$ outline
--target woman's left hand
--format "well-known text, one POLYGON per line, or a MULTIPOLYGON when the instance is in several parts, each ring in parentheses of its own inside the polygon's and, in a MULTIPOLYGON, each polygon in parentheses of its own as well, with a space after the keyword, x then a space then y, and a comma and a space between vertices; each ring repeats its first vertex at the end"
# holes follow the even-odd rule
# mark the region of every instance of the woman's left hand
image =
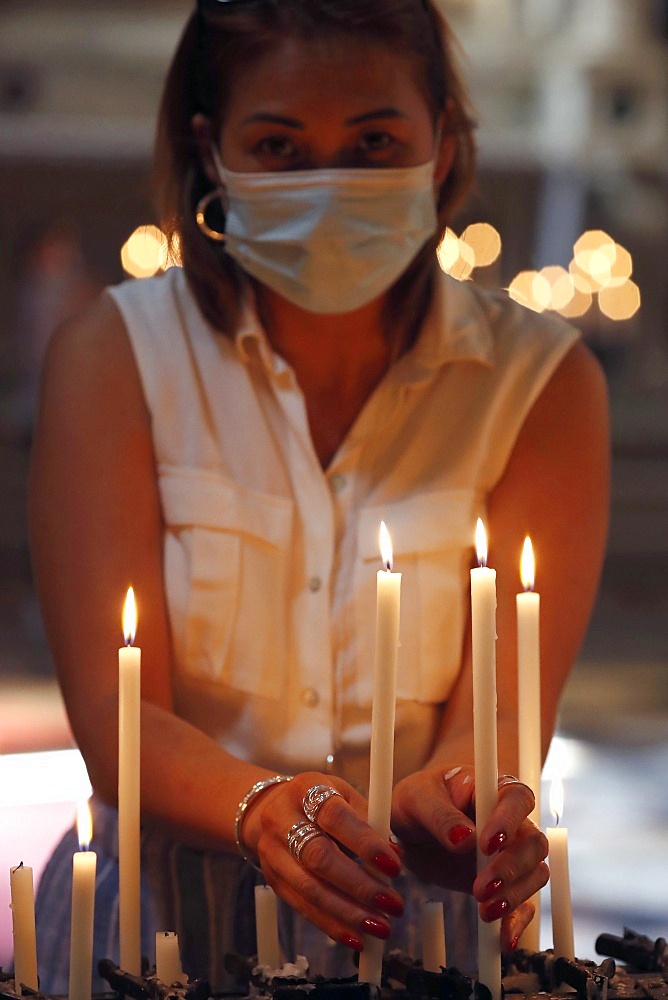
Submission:
POLYGON ((547 883, 549 873, 545 860, 548 850, 547 838, 528 817, 534 806, 533 792, 525 785, 514 780, 501 786, 496 807, 480 834, 482 852, 490 858, 481 871, 476 873, 475 787, 473 766, 464 766, 448 770, 440 766, 432 766, 401 780, 394 789, 391 828, 402 844, 404 864, 421 879, 458 891, 472 892, 478 903, 481 917, 485 921, 502 920, 501 945, 503 950, 512 950, 535 912, 530 897, 547 883))

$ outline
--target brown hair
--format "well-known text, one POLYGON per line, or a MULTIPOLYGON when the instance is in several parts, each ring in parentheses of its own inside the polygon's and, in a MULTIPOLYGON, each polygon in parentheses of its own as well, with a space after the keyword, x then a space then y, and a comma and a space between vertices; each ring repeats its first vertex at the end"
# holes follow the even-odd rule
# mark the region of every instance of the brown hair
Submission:
MULTIPOLYGON (((198 148, 190 122, 198 111, 210 117, 214 136, 219 134, 237 68, 259 57, 274 47, 277 36, 314 38, 336 35, 383 46, 411 58, 416 69, 416 78, 435 120, 447 108, 447 121, 457 143, 453 163, 439 191, 438 206, 439 231, 428 241, 387 295, 387 331, 401 330, 400 352, 414 339, 429 304, 437 265, 435 252, 446 225, 469 192, 473 182, 475 154, 472 123, 464 90, 454 64, 452 35, 431 0, 260 0, 244 3, 217 3, 213 0, 200 0, 198 11, 188 21, 167 77, 159 114, 154 163, 154 187, 160 220, 173 246, 177 244, 182 264, 202 311, 214 325, 229 336, 238 323, 243 278, 238 267, 222 246, 202 236, 195 220, 196 205, 213 187, 202 167, 198 148)), ((218 228, 225 228, 222 213, 217 221, 213 214, 215 202, 206 217, 218 228)))

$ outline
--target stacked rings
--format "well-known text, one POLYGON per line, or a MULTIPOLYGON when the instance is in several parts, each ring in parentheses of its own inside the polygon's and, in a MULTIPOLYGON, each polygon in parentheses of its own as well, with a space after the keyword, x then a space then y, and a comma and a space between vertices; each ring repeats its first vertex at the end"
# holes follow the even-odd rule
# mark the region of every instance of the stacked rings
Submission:
POLYGON ((508 774, 503 775, 499 776, 497 786, 499 790, 508 785, 517 784, 529 789, 528 785, 515 776, 508 774))
POLYGON ((287 837, 287 845, 292 855, 297 861, 301 861, 301 854, 304 848, 309 841, 319 836, 328 836, 319 826, 308 820, 300 820, 293 825, 290 830, 287 837))
POLYGON ((326 800, 335 796, 342 797, 340 792, 331 786, 321 784, 310 787, 305 794, 302 802, 304 813, 307 818, 311 823, 315 823, 318 812, 326 800))

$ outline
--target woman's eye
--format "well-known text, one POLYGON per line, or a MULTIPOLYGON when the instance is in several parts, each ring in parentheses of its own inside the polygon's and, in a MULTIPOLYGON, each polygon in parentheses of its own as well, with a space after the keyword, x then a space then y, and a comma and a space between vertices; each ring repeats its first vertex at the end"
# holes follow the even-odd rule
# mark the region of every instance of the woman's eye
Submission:
POLYGON ((366 152, 371 153, 384 152, 391 148, 394 144, 394 139, 388 132, 382 131, 366 132, 361 138, 360 143, 362 149, 366 152))
POLYGON ((265 157, 281 160, 288 160, 295 157, 297 151, 294 143, 287 136, 271 136, 266 137, 256 144, 256 152, 265 157))

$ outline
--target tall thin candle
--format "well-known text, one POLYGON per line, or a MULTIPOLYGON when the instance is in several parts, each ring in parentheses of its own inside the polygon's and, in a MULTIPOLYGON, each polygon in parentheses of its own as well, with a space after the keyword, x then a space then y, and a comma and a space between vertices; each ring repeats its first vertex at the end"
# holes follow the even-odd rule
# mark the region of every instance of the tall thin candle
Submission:
POLYGON ((92 838, 92 824, 89 806, 86 802, 78 808, 78 837, 81 849, 73 855, 71 928, 69 982, 69 1000, 90 1000, 92 985, 95 893, 97 854, 88 849, 92 838))
MULTIPOLYGON (((526 536, 520 562, 520 576, 524 591, 516 595, 517 621, 519 778, 535 792, 535 807, 529 817, 540 827, 541 807, 540 795, 542 762, 541 739, 540 632, 540 595, 534 590, 535 576, 535 560, 531 538, 526 536)), ((531 897, 536 910, 534 918, 522 935, 522 947, 535 952, 539 951, 540 909, 540 892, 531 897)))
MULTIPOLYGON (((396 705, 396 680, 399 638, 401 573, 392 572, 392 545, 385 523, 380 524, 380 548, 384 569, 377 573, 376 637, 371 736, 368 823, 381 837, 389 838, 393 774, 395 711, 396 705)), ((383 942, 375 937, 365 936, 365 945, 359 961, 359 982, 369 982, 380 986, 382 968, 383 942)))
POLYGON ((123 970, 134 975, 141 975, 140 886, 140 677, 141 649, 133 645, 137 623, 137 612, 133 588, 129 587, 123 611, 123 629, 126 645, 119 649, 119 768, 118 791, 119 826, 118 838, 119 848, 119 905, 120 961, 123 970))
MULTIPOLYGON (((479 566, 471 570, 472 664, 473 678, 473 709, 477 847, 477 867, 480 872, 488 860, 481 850, 479 834, 489 819, 498 800, 497 709, 496 698, 496 572, 487 566, 487 540, 483 523, 479 518, 476 527, 476 547, 479 566)), ((500 1000, 501 987, 500 921, 486 922, 478 917, 478 979, 491 990, 492 1000, 500 1000)))

